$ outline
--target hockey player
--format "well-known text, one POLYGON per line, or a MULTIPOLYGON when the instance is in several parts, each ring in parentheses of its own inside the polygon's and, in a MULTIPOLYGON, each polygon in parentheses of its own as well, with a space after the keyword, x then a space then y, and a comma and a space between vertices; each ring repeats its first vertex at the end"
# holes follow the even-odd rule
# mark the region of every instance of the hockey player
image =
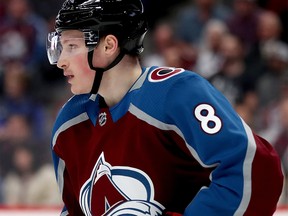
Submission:
POLYGON ((66 0, 56 18, 55 32, 48 34, 47 51, 50 62, 62 69, 70 84, 74 95, 60 110, 53 129, 52 150, 57 180, 65 206, 61 215, 79 216, 154 215, 219 216, 241 215, 258 216, 271 216, 275 210, 282 188, 283 178, 279 159, 271 145, 251 131, 248 125, 239 117, 225 98, 203 78, 193 72, 179 68, 157 67, 143 68, 139 62, 139 55, 143 49, 143 40, 147 29, 141 0, 66 0))

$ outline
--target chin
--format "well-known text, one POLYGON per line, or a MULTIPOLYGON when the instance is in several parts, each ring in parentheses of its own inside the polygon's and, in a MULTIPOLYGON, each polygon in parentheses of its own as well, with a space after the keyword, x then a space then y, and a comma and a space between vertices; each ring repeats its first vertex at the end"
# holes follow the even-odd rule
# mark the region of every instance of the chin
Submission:
POLYGON ((90 91, 88 91, 76 89, 71 88, 71 92, 75 95, 86 94, 90 93, 90 91))

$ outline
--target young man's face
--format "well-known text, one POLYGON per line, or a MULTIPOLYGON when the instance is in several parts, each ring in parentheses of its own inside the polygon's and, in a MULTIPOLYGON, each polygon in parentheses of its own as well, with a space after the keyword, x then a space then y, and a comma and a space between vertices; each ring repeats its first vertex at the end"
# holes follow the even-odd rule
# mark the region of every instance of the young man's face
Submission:
POLYGON ((88 93, 91 91, 95 75, 95 71, 90 69, 87 58, 88 49, 85 45, 85 41, 84 40, 82 31, 72 30, 68 30, 62 32, 60 41, 62 46, 62 51, 58 61, 57 66, 61 69, 63 69, 64 76, 67 77, 67 81, 71 86, 71 92, 74 94, 79 94, 88 93))

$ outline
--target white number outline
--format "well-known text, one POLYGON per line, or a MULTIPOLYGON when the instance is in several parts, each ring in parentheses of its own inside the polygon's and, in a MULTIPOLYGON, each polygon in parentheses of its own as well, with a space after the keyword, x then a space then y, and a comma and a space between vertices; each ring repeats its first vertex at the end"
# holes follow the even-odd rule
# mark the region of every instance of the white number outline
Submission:
POLYGON ((213 135, 217 133, 221 130, 222 126, 222 122, 221 120, 216 114, 214 107, 208 104, 199 104, 194 110, 194 114, 196 118, 200 123, 200 125, 203 131, 208 134, 213 135), (209 127, 209 122, 213 122, 214 124, 214 126, 213 127, 209 127), (202 115, 202 111, 206 111, 207 113, 207 115, 202 115))

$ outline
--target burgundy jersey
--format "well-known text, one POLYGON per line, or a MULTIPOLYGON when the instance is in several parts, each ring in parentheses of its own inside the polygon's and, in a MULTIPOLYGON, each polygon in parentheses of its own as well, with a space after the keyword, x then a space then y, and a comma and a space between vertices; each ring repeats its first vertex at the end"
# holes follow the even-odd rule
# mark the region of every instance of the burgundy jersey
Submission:
POLYGON ((63 107, 59 113, 53 130, 52 149, 56 176, 65 206, 61 215, 90 216, 113 215, 154 215, 165 215, 165 212, 175 212, 185 215, 273 215, 282 187, 282 175, 279 158, 268 142, 255 135, 235 112, 227 100, 205 80, 196 74, 182 69, 152 67, 154 68, 144 68, 141 76, 118 104, 108 109, 101 95, 90 95, 86 94, 73 96, 63 107))

